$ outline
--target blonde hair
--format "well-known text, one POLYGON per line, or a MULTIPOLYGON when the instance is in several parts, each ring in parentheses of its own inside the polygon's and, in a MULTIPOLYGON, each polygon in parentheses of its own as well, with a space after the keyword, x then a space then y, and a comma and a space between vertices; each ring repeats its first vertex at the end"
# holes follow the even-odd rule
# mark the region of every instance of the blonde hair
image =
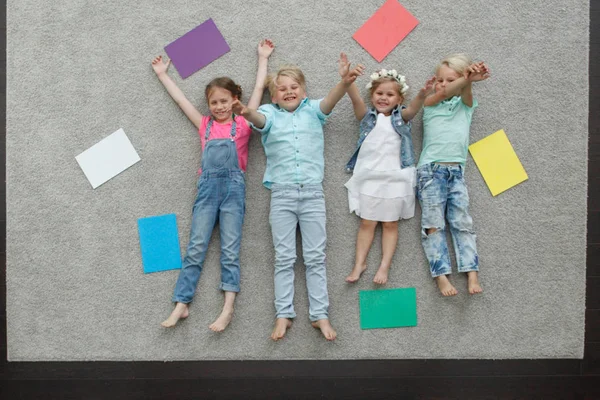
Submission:
POLYGON ((436 76, 439 72, 439 69, 444 65, 448 66, 448 67, 456 72, 462 76, 466 68, 472 63, 471 58, 467 55, 463 53, 456 53, 458 54, 453 54, 446 57, 438 64, 435 70, 436 76))
POLYGON ((303 73, 300 68, 294 65, 284 65, 275 73, 269 74, 266 80, 266 85, 272 98, 276 94, 277 88, 277 79, 281 76, 289 77, 295 81, 301 86, 304 91, 306 91, 305 78, 303 73))
POLYGON ((402 89, 400 83, 394 78, 390 76, 385 76, 374 80, 371 82, 371 86, 369 89, 369 97, 371 97, 372 99, 373 94, 380 85, 386 82, 394 82, 396 85, 397 90, 400 97, 404 100, 404 94, 402 93, 402 89))

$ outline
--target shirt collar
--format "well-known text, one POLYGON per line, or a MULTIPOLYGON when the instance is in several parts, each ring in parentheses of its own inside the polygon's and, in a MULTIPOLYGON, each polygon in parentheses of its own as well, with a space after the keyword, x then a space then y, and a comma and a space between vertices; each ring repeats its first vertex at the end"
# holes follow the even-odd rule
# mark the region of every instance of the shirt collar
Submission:
POLYGON ((450 98, 442 100, 441 104, 442 103, 450 103, 458 101, 460 101, 461 97, 462 96, 457 95, 450 98))

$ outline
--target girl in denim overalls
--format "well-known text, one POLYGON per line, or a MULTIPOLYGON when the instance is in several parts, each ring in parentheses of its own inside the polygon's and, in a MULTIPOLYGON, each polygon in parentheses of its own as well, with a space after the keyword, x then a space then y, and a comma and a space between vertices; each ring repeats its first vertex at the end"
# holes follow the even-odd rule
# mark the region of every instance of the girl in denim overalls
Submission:
MULTIPOLYGON (((218 333, 226 329, 232 318, 235 298, 240 289, 240 276, 239 253, 245 209, 245 184, 244 177, 248 155, 248 145, 251 129, 243 117, 232 114, 232 103, 242 97, 241 88, 227 77, 216 78, 207 85, 205 92, 211 116, 203 116, 191 103, 168 75, 167 71, 170 61, 165 64, 160 56, 153 60, 152 65, 155 72, 171 96, 190 120, 199 130, 203 151, 197 197, 194 203, 190 236, 187 250, 175 289, 173 299, 176 305, 170 316, 161 325, 165 327, 172 327, 181 319, 189 316, 189 304, 193 298, 203 265, 209 241, 215 224, 219 221, 221 245, 221 283, 220 288, 224 293, 225 300, 223 309, 220 315, 208 328, 218 333)), ((262 97, 267 70, 268 59, 274 48, 273 42, 264 39, 258 46, 258 68, 255 88, 249 101, 254 107, 258 107, 262 97)))
POLYGON ((357 282, 361 275, 366 269, 366 258, 372 244, 377 223, 382 222, 382 261, 372 282, 383 285, 387 282, 388 274, 397 243, 398 235, 398 219, 411 219, 414 215, 415 201, 415 164, 410 121, 422 108, 427 92, 433 88, 434 77, 429 80, 407 107, 402 105, 408 87, 405 82, 405 78, 394 70, 389 71, 384 69, 370 75, 371 81, 367 86, 370 91, 372 107, 367 109, 354 83, 348 91, 357 118, 360 122, 360 135, 357 147, 346 167, 348 172, 354 172, 352 177, 346 184, 350 210, 362 219, 357 236, 355 266, 346 281, 352 283, 357 282))
POLYGON ((476 240, 471 217, 468 212, 469 198, 464 179, 464 172, 469 140, 469 130, 473 113, 478 104, 472 94, 471 83, 489 78, 489 70, 483 62, 472 64, 469 58, 461 53, 446 58, 437 66, 435 92, 426 98, 423 116, 423 147, 418 166, 418 185, 417 192, 422 212, 421 230, 422 244, 428 260, 431 273, 443 296, 452 296, 458 293, 447 277, 451 272, 451 266, 446 238, 445 223, 447 219, 452 237, 459 271, 467 274, 469 294, 474 294, 482 292, 478 279, 479 261, 476 246, 476 240))

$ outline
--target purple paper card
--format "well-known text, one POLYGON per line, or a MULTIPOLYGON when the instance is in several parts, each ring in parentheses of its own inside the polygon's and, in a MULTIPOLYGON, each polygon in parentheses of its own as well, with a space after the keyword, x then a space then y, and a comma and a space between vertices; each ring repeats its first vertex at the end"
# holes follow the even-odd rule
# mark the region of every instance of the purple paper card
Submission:
POLYGON ((211 18, 201 24, 173 42, 167 45, 164 49, 182 78, 186 78, 226 53, 231 49, 211 18))

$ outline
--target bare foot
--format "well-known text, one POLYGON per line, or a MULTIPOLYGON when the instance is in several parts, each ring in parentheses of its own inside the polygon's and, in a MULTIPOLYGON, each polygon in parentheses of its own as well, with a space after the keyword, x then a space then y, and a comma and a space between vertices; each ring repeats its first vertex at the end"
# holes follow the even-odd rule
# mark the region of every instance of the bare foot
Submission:
POLYGON ((373 280, 373 282, 377 284, 382 285, 386 284, 388 279, 388 275, 390 267, 388 266, 389 267, 380 266, 373 280))
POLYGON ((285 336, 287 329, 291 328, 292 322, 290 319, 286 318, 277 318, 274 327, 271 337, 272 340, 277 341, 281 339, 285 336))
POLYGON ((337 334, 336 332, 331 325, 328 319, 322 319, 311 323, 311 325, 315 328, 320 329, 323 335, 328 341, 332 341, 336 339, 337 334))
POLYGON ((468 279, 468 290, 471 295, 481 293, 483 291, 479 283, 478 278, 478 272, 476 271, 472 271, 467 273, 468 279))
POLYGON ((188 304, 178 302, 175 307, 168 319, 162 322, 161 325, 164 327, 171 327, 175 326, 179 319, 184 319, 188 317, 189 313, 189 309, 188 304))
POLYGON ((458 294, 458 292, 450 282, 446 275, 442 275, 435 278, 438 286, 443 296, 453 296, 457 294, 458 294))
POLYGON ((349 283, 353 283, 357 282, 360 278, 362 274, 366 269, 366 264, 362 264, 364 265, 355 265, 352 271, 345 279, 345 281, 349 283))
POLYGON ((208 328, 215 332, 220 332, 224 331, 231 321, 233 316, 233 308, 224 308, 219 316, 208 328))

